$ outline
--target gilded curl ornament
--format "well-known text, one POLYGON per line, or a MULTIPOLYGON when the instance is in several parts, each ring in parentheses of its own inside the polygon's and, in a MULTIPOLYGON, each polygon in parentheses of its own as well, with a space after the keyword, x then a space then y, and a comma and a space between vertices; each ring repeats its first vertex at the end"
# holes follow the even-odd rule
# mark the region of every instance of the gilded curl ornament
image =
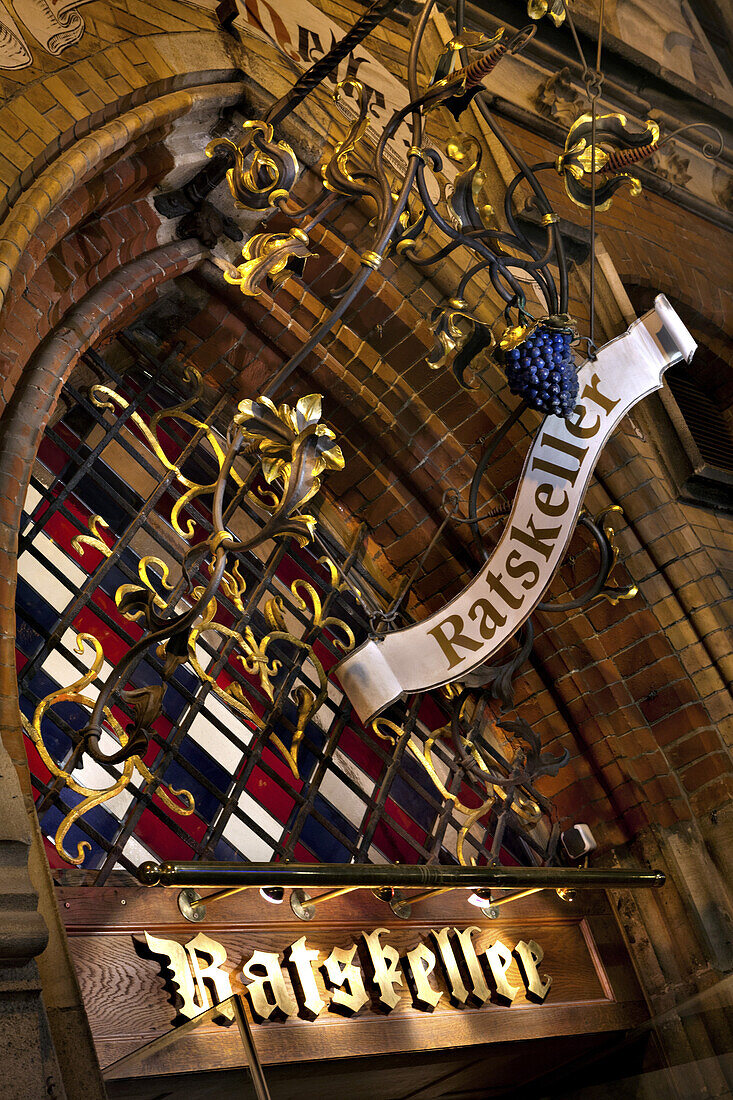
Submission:
POLYGON ((505 826, 510 818, 518 819, 527 828, 532 829, 549 815, 549 803, 536 791, 535 782, 544 775, 555 775, 568 760, 567 749, 557 756, 541 751, 540 736, 523 720, 497 722, 497 728, 508 734, 511 747, 509 760, 481 734, 481 698, 460 684, 455 684, 447 694, 451 704, 452 716, 450 724, 425 737, 408 732, 395 722, 381 716, 371 722, 372 731, 395 748, 402 747, 423 769, 445 803, 449 804, 457 823, 456 858, 464 866, 470 862, 466 852, 466 842, 477 823, 491 815, 494 819, 494 839, 491 857, 498 863, 505 826), (439 772, 434 759, 434 749, 437 742, 451 740, 456 753, 455 762, 464 779, 471 780, 478 805, 469 805, 462 796, 449 789, 439 772))
MULTIPOLYGON (((70 829, 90 810, 107 802, 124 791, 137 773, 142 780, 155 787, 157 795, 172 812, 184 816, 192 814, 195 808, 193 796, 185 789, 166 788, 151 771, 137 753, 133 752, 125 758, 122 769, 106 788, 92 788, 82 783, 74 774, 82 754, 84 741, 80 743, 64 766, 59 765, 50 754, 43 738, 42 723, 45 716, 59 703, 71 703, 90 709, 94 701, 83 692, 99 678, 105 656, 101 643, 94 635, 83 632, 77 635, 76 650, 81 655, 88 646, 94 653, 91 668, 68 687, 56 689, 39 702, 30 721, 23 716, 23 726, 56 783, 81 796, 81 800, 65 814, 56 831, 54 842, 58 854, 68 863, 78 866, 84 862, 85 853, 92 848, 88 841, 79 841, 75 855, 65 848, 65 839, 70 829)), ((104 707, 105 731, 115 739, 124 751, 129 746, 129 734, 116 719, 109 708, 104 707)))
POLYGON ((211 157, 224 151, 232 155, 235 164, 225 174, 237 208, 264 212, 287 198, 300 170, 296 155, 288 143, 274 140, 273 127, 267 122, 254 120, 243 122, 244 137, 240 145, 227 138, 215 138, 206 147, 206 156, 211 157))

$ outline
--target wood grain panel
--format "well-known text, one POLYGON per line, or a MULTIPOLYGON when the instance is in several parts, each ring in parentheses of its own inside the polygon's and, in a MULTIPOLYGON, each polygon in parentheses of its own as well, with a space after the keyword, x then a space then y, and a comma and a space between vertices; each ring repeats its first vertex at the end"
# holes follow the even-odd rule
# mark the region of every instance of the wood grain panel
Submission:
MULTIPOLYGON (((500 920, 489 921, 460 894, 444 895, 414 907, 414 920, 401 921, 369 892, 361 891, 325 904, 310 923, 298 921, 287 904, 272 907, 253 890, 211 905, 204 924, 192 925, 180 918, 174 892, 155 888, 60 888, 58 894, 86 1007, 102 1066, 107 1066, 172 1028, 176 1013, 155 960, 141 957, 134 946, 144 932, 185 943, 201 931, 224 945, 234 992, 241 991, 240 968, 255 949, 280 952, 303 935, 322 960, 332 947, 358 943, 362 932, 381 927, 389 930, 382 938, 403 954, 421 941, 428 942, 430 928, 480 926, 475 942, 479 952, 500 939, 511 951, 519 940, 535 939, 545 951, 539 973, 552 975, 553 983, 545 1003, 537 1005, 528 1000, 516 961, 506 976, 520 991, 512 1006, 451 1007, 443 978, 433 974, 431 982, 445 993, 432 1014, 414 1008, 406 982, 395 1011, 385 1017, 367 1005, 356 1018, 346 1020, 326 1008, 315 1021, 293 1019, 255 1024, 255 1037, 263 1064, 291 1059, 318 1060, 366 1054, 456 1047, 515 1039, 619 1030, 639 1023, 645 1015, 642 999, 615 922, 602 892, 568 905, 552 894, 530 896, 500 910, 500 920)), ((144 1072, 177 1072, 185 1067, 232 1068, 242 1065, 241 1047, 235 1030, 208 1023, 164 1050, 144 1072)), ((321 996, 328 1004, 329 996, 318 973, 321 996)))

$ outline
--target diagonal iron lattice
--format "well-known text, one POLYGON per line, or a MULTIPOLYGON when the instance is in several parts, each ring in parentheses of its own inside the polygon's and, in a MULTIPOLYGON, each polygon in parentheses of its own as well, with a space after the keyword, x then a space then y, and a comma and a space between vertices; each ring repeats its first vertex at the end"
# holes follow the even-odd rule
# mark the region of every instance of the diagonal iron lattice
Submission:
MULTIPOLYGON (((264 544, 257 536, 272 520, 272 498, 255 453, 240 459, 224 501, 232 532, 255 547, 240 553, 217 593, 219 632, 198 629, 188 654, 171 668, 147 742, 121 760, 115 731, 139 727, 139 701, 165 680, 167 655, 150 646, 112 701, 96 759, 84 753, 90 709, 97 698, 92 681, 73 694, 68 688, 89 673, 89 651, 78 652, 77 635, 96 638, 100 682, 143 637, 134 592, 145 589, 180 612, 188 586, 182 567, 188 552, 215 534, 206 494, 192 493, 189 486, 213 484, 233 401, 234 375, 217 390, 205 376, 200 387, 178 355, 152 356, 133 334, 123 334, 112 356, 91 353, 64 391, 62 417, 45 433, 27 502, 19 556, 18 649, 20 692, 39 817, 53 860, 85 864, 101 884, 113 868, 132 870, 150 858, 343 862, 469 862, 542 863, 552 858, 558 833, 549 826, 550 804, 534 789, 535 778, 562 763, 543 753, 529 728, 506 729, 511 738, 468 742, 462 723, 467 698, 439 692, 416 698, 364 729, 328 671, 370 631, 369 607, 388 605, 389 598, 359 560, 359 542, 342 547, 320 522, 316 539, 305 540, 301 530, 264 544), (168 462, 157 456, 145 430, 152 422, 168 462)), ((201 556, 201 581, 208 575, 201 556)))

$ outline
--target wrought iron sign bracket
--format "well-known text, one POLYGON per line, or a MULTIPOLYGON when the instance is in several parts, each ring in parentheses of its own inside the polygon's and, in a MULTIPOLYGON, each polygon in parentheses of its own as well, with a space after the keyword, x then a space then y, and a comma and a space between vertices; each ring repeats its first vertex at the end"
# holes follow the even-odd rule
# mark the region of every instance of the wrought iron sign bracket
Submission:
POLYGON ((570 901, 569 893, 582 889, 659 888, 665 884, 665 874, 658 870, 638 871, 553 867, 462 866, 458 867, 419 865, 239 863, 198 861, 194 862, 145 862, 137 872, 142 885, 184 889, 179 897, 179 910, 187 920, 198 923, 205 919, 207 904, 247 889, 292 888, 291 908, 303 921, 312 919, 316 905, 357 889, 370 889, 389 902, 394 914, 406 920, 410 916, 411 906, 439 893, 457 889, 469 889, 487 918, 494 919, 499 906, 541 890, 553 889, 570 901), (405 897, 394 888, 428 887, 416 895, 405 897), (312 899, 305 891, 305 887, 326 887, 328 891, 312 899), (201 898, 198 887, 215 887, 217 892, 201 898), (511 893, 494 900, 491 890, 510 889, 511 893))

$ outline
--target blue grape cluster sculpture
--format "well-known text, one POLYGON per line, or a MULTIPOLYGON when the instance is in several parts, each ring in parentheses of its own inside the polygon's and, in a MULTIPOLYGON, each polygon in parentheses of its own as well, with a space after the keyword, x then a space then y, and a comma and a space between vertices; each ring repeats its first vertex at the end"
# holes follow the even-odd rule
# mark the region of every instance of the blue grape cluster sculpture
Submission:
POLYGON ((567 417, 575 407, 578 391, 578 379, 571 344, 573 334, 571 330, 540 323, 519 342, 503 351, 503 363, 510 391, 526 400, 529 406, 544 413, 567 417))

